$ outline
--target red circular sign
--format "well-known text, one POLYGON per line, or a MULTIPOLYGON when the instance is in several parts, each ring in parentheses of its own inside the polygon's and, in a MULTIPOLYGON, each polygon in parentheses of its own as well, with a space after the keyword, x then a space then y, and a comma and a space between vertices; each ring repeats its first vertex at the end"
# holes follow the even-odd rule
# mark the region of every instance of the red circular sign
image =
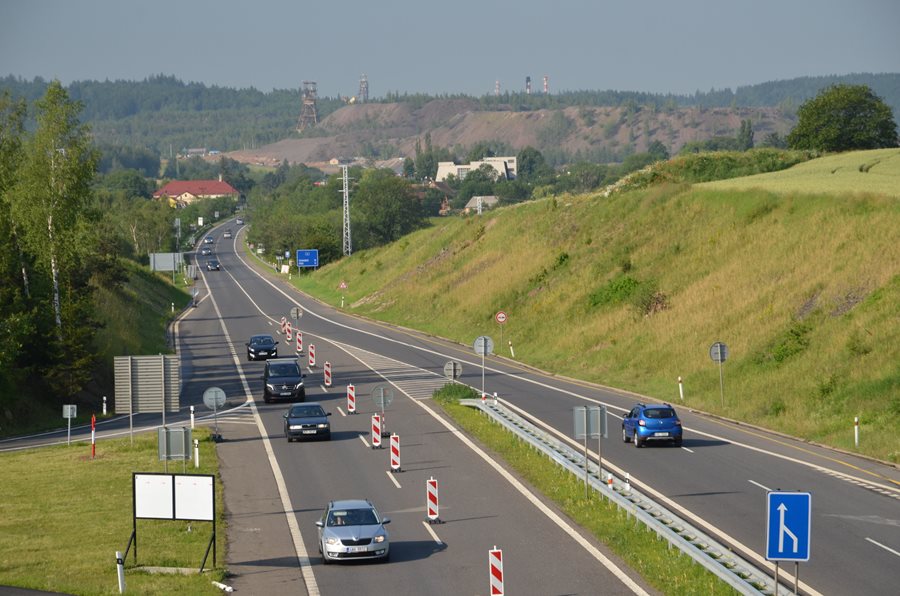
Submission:
POLYGON ((507 320, 508 319, 507 314, 503 311, 498 311, 495 316, 495 320, 500 324, 504 324, 507 320))

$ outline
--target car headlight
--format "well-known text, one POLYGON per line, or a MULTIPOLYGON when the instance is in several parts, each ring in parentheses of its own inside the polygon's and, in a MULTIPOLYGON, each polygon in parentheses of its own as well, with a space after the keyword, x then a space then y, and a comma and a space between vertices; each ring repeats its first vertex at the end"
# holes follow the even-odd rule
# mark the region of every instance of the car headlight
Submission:
POLYGON ((378 535, 374 537, 373 542, 377 543, 381 543, 384 542, 385 538, 385 536, 383 535, 378 535))
POLYGON ((337 537, 329 536, 325 538, 325 543, 329 545, 336 545, 340 543, 340 541, 337 537))
POLYGON ((302 425, 291 425, 289 426, 290 430, 300 430, 302 429, 302 425))
POLYGON ((323 429, 328 428, 329 428, 329 424, 327 423, 319 423, 318 425, 317 423, 317 428, 323 429))
POLYGON ((274 385, 268 383, 267 382, 266 387, 269 391, 274 391, 275 389, 274 385))
POLYGON ((303 383, 302 381, 298 383, 297 383, 294 388, 297 389, 301 389, 299 388, 303 387, 303 383))

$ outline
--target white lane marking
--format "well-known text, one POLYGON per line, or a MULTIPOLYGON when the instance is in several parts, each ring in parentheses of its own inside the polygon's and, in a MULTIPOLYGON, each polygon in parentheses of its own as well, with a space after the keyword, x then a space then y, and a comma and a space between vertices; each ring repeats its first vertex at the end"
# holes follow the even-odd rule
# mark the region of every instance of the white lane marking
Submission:
POLYGON ((324 393, 328 393, 328 388, 324 385, 320 385, 320 387, 324 393))
POLYGON ((359 437, 360 439, 367 448, 370 448, 370 446, 368 442, 363 434, 360 434, 359 437))
POLYGON ((690 453, 695 453, 694 451, 686 447, 683 447, 682 445, 681 449, 690 453))
POLYGON ((243 371, 241 363, 224 323, 223 317, 211 290, 209 294, 244 390, 245 395, 257 424, 257 428, 263 443, 276 483, 283 509, 294 546, 298 562, 309 596, 319 596, 320 592, 313 572, 311 563, 302 538, 296 516, 286 486, 283 474, 274 455, 273 449, 255 403, 246 377, 243 371))
POLYGON ((389 470, 387 470, 386 473, 391 480, 398 489, 402 488, 400 484, 396 479, 395 474, 394 474, 389 470))
POLYGON ((748 482, 768 492, 771 492, 771 489, 759 483, 752 480, 748 480, 748 482))
POLYGON ((437 535, 431 526, 432 525, 422 520, 422 523, 428 532, 436 543, 442 545, 444 544, 440 538, 437 535))
POLYGON ((900 557, 900 552, 867 537, 866 536, 865 540, 879 547, 880 547, 889 552, 900 557))
POLYGON ((340 406, 336 406, 337 411, 338 410, 342 417, 345 417, 346 415, 342 408, 340 406))

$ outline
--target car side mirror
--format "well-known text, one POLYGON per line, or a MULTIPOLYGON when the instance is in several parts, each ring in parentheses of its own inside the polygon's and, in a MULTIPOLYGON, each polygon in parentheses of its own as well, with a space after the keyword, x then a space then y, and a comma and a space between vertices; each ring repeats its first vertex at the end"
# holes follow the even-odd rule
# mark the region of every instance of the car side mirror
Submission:
POLYGON ((247 342, 246 341, 245 346, 249 347, 251 345, 249 344, 251 343, 247 342))
POLYGON ((276 345, 280 343, 279 341, 275 341, 274 344, 276 345))
POLYGON ((330 416, 333 414, 330 412, 326 412, 326 416, 330 416))
POLYGON ((301 378, 304 378, 308 375, 305 373, 301 373, 301 378))
POLYGON ((288 414, 286 411, 283 415, 283 418, 287 419, 288 418, 288 414))
POLYGON ((391 519, 386 517, 384 519, 383 517, 381 524, 384 525, 389 524, 391 521, 391 519))
POLYGON ((324 522, 321 520, 317 520, 315 523, 316 526, 320 528, 324 527, 324 522))

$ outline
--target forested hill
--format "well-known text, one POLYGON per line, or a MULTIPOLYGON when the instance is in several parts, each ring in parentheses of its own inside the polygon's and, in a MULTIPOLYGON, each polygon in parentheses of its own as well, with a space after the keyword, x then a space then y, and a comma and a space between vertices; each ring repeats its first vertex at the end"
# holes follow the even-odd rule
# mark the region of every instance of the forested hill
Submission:
MULTIPOLYGON (((200 146, 225 151, 258 147, 293 135, 301 104, 299 89, 261 91, 254 89, 235 89, 182 81, 168 75, 155 75, 140 81, 76 81, 67 87, 70 98, 83 103, 82 121, 91 125, 95 139, 105 144, 145 147, 164 155, 186 148, 200 146)), ((521 112, 582 106, 630 107, 645 106, 661 109, 684 107, 710 108, 777 107, 788 114, 825 87, 839 83, 868 85, 894 110, 895 120, 900 113, 900 73, 889 73, 797 78, 704 92, 685 95, 616 91, 571 91, 549 94, 506 93, 473 98, 460 95, 452 97, 467 99, 480 110, 521 112)), ((10 75, 0 79, 0 89, 31 102, 43 96, 49 81, 38 77, 30 81, 10 75)), ((434 99, 452 98, 390 92, 373 102, 384 103, 412 103, 420 106, 434 99)), ((317 103, 320 120, 344 105, 341 98, 320 94, 317 103)), ((317 136, 312 129, 307 135, 317 136)))

